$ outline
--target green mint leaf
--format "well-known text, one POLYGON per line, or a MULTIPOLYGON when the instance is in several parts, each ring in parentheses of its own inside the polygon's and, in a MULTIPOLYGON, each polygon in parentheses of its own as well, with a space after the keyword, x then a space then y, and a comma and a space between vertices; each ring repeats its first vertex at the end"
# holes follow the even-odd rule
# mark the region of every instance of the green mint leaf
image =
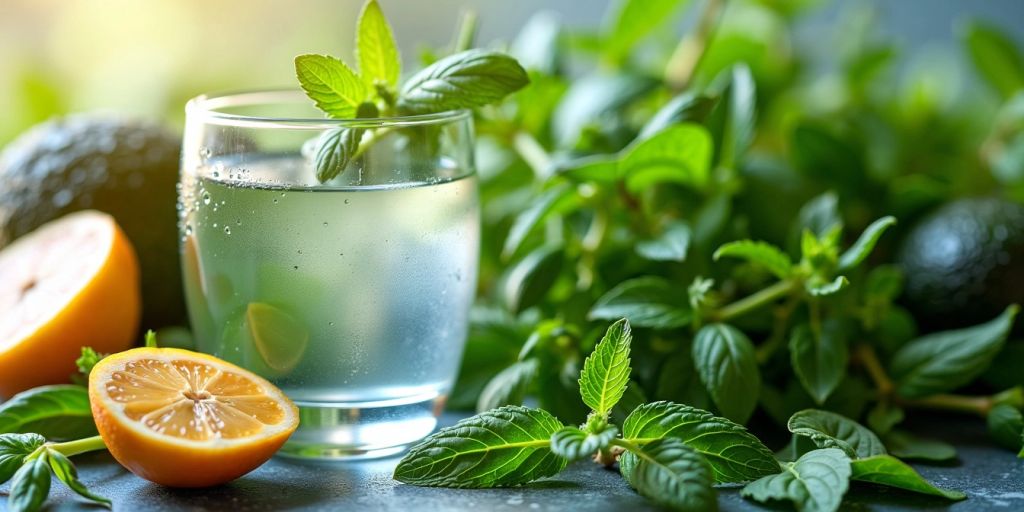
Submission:
POLYGON ((518 313, 540 303, 559 276, 565 260, 565 250, 559 246, 543 246, 534 250, 509 267, 502 285, 503 297, 506 305, 511 312, 518 313))
MULTIPOLYGON (((664 438, 676 438, 702 455, 711 464, 717 483, 731 483, 748 481, 779 472, 780 468, 772 453, 761 441, 742 426, 725 418, 714 416, 710 412, 685 405, 660 401, 639 406, 627 417, 622 426, 623 438, 631 442, 642 445, 664 438)), ((637 461, 636 455, 627 452, 619 459, 623 475, 629 474, 637 461)))
MULTIPOLYGON (((877 434, 881 436, 886 436, 898 424, 905 419, 904 411, 900 408, 880 401, 869 413, 867 419, 867 425, 877 434)), ((887 448, 890 448, 890 454, 892 451, 887 440, 883 439, 887 448)))
POLYGON ((748 240, 741 240, 724 244, 714 252, 713 259, 716 261, 723 257, 732 257, 741 259, 764 268, 780 279, 785 279, 791 276, 793 265, 789 257, 779 248, 765 242, 748 240))
POLYGON ((647 139, 672 125, 687 122, 701 122, 706 118, 718 101, 717 99, 690 91, 679 94, 658 110, 647 122, 640 131, 636 139, 641 140, 647 139))
POLYGON ((329 181, 337 176, 347 167, 356 151, 366 129, 360 128, 334 128, 325 131, 321 134, 317 142, 317 148, 315 158, 315 170, 318 181, 322 183, 329 181))
POLYGON ((693 316, 679 291, 663 278, 648 276, 624 281, 610 290, 597 300, 587 317, 592 320, 612 320, 626 317, 634 326, 660 329, 671 329, 689 325, 693 316))
POLYGON ((993 25, 973 20, 962 28, 962 37, 975 68, 990 86, 1004 98, 1008 98, 1024 87, 1024 59, 1013 40, 993 25))
POLYGON ((700 125, 689 123, 684 123, 669 127, 653 136, 624 148, 620 156, 618 171, 620 178, 624 179, 629 190, 637 192, 659 183, 677 183, 703 189, 709 180, 712 149, 712 141, 707 129, 700 125))
POLYGON ((585 361, 579 380, 580 393, 584 403, 598 414, 605 417, 624 394, 630 375, 630 346, 632 339, 631 328, 627 319, 621 319, 609 327, 603 337, 585 361))
POLYGON ((76 493, 90 500, 105 505, 109 508, 112 504, 111 500, 93 493, 79 480, 77 469, 71 461, 64 454, 52 449, 47 449, 50 468, 56 477, 76 493))
POLYGON ((533 14, 522 27, 512 43, 510 50, 511 54, 527 69, 540 72, 546 75, 557 75, 562 61, 562 47, 559 43, 563 33, 562 24, 558 16, 550 11, 538 11, 533 14))
POLYGON ((4 434, 0 435, 0 485, 6 482, 24 465, 24 458, 33 452, 45 443, 46 439, 41 435, 33 433, 28 433, 24 434, 4 434))
POLYGON ((864 231, 851 247, 840 256, 838 263, 839 270, 846 270, 854 268, 866 259, 874 249, 878 241, 887 229, 896 224, 896 219, 891 216, 887 216, 873 222, 864 231))
POLYGON ((894 354, 890 364, 892 377, 896 382, 898 394, 908 398, 915 398, 948 391, 966 384, 983 372, 1003 346, 1019 309, 1017 305, 1012 305, 996 318, 986 323, 963 329, 933 333, 907 343, 894 354))
POLYGON ((677 510, 698 512, 713 511, 717 509, 717 498, 713 486, 714 482, 713 471, 710 465, 697 451, 675 438, 663 438, 644 445, 638 452, 633 454, 639 459, 626 479, 639 493, 657 504, 677 510))
POLYGON ((97 431, 92 417, 87 390, 84 386, 63 384, 37 387, 18 394, 0 406, 0 433, 18 433, 33 432, 55 440, 80 438, 95 435, 97 431))
POLYGON ((82 347, 80 357, 76 361, 76 365, 79 371, 84 377, 88 377, 92 369, 106 355, 98 353, 90 347, 82 347))
POLYGON ((792 367, 799 381, 818 405, 823 404, 836 388, 845 376, 849 353, 844 333, 844 326, 837 322, 826 322, 820 333, 816 334, 807 324, 801 324, 794 329, 790 337, 789 346, 792 367))
POLYGON ((590 182, 608 184, 614 184, 618 178, 618 157, 600 154, 581 157, 558 162, 554 166, 553 172, 564 176, 576 182, 590 182))
POLYGON ((672 18, 672 14, 688 3, 690 0, 625 0, 615 16, 602 46, 606 57, 613 62, 620 62, 640 40, 654 30, 661 24, 672 18))
POLYGON ((992 408, 987 416, 987 423, 990 436, 1000 445, 1014 451, 1022 450, 1022 433, 1024 433, 1024 417, 1019 409, 1007 404, 999 404, 992 408))
POLYGON ((429 436, 411 449, 395 468, 394 478, 400 482, 421 486, 476 488, 515 486, 556 474, 565 468, 566 461, 550 451, 550 436, 564 426, 547 411, 516 406, 507 406, 465 419, 453 426, 445 428, 429 436))
POLYGON ((956 460, 957 452, 954 446, 938 440, 919 438, 905 431, 893 430, 884 436, 883 441, 890 454, 901 459, 939 462, 956 460))
POLYGON ((745 152, 753 137, 754 126, 756 121, 756 87, 751 70, 746 64, 740 63, 727 71, 729 82, 722 94, 724 101, 719 102, 715 109, 723 109, 723 126, 719 161, 719 165, 726 168, 733 168, 745 152))
POLYGON ((837 276, 831 281, 827 281, 815 279, 809 279, 805 284, 806 291, 813 296, 821 297, 835 294, 846 288, 849 284, 848 279, 844 276, 837 276))
POLYGON ((810 200, 802 206, 798 214, 797 219, 791 229, 788 247, 795 251, 799 244, 801 238, 807 230, 816 237, 822 237, 827 233, 837 229, 842 230, 843 223, 838 208, 839 199, 835 192, 829 191, 810 200))
POLYGON ((820 448, 838 448, 848 455, 851 459, 862 458, 878 455, 886 454, 885 447, 879 438, 871 431, 855 421, 833 412, 821 410, 809 409, 795 413, 789 420, 787 427, 791 433, 809 438, 820 448))
POLYGON ((637 241, 636 252, 641 256, 652 261, 672 261, 681 262, 685 260, 692 235, 691 228, 683 221, 673 221, 666 226, 660 235, 653 239, 637 241))
POLYGON ((640 98, 660 83, 647 77, 632 73, 616 73, 600 70, 578 77, 573 80, 552 113, 551 130, 557 146, 569 148, 575 146, 586 132, 613 119, 630 104, 640 98))
POLYGON ((516 217, 505 241, 502 252, 502 256, 507 258, 515 254, 530 233, 550 215, 556 212, 563 212, 574 207, 579 204, 580 200, 575 188, 562 184, 545 190, 534 200, 530 206, 516 217))
POLYGON ((155 332, 151 330, 147 330, 144 339, 144 346, 148 348, 155 348, 158 346, 155 332))
POLYGON ((354 117, 360 104, 367 99, 368 93, 364 82, 343 62, 333 57, 321 55, 308 54, 295 57, 296 74, 301 86, 305 92, 315 103, 317 107, 331 117, 338 119, 349 119, 354 117))
POLYGON ((694 362, 702 381, 722 415, 741 424, 746 422, 756 407, 761 381, 760 373, 752 343, 741 331, 727 324, 710 324, 700 329, 695 337, 692 349, 694 362))
POLYGON ((45 453, 25 463, 17 470, 12 479, 6 508, 11 512, 34 512, 40 510, 49 493, 51 481, 51 477, 47 455, 45 453))
POLYGON ((848 489, 851 475, 851 460, 840 450, 831 448, 814 450, 800 457, 796 462, 784 464, 784 470, 778 474, 764 477, 747 485, 741 492, 742 496, 763 503, 773 500, 791 501, 799 512, 833 512, 839 508, 843 496, 848 489))
POLYGON ((714 280, 700 276, 696 276, 688 289, 688 300, 691 307, 695 310, 701 309, 709 300, 709 293, 712 289, 714 285, 714 280))
POLYGON ((928 495, 941 497, 952 500, 962 500, 967 497, 962 492, 942 489, 934 486, 925 479, 912 468, 894 457, 887 455, 876 455, 870 457, 851 461, 852 480, 872 483, 906 490, 928 495))
POLYGON ((604 424, 603 428, 595 432, 586 432, 576 427, 566 427, 554 433, 551 438, 551 451, 560 456, 570 461, 578 460, 592 455, 599 450, 608 448, 619 431, 612 425, 604 424))
POLYGON ((403 112, 411 114, 431 113, 464 108, 473 108, 497 102, 506 96, 526 86, 530 82, 527 74, 514 58, 499 52, 477 49, 472 49, 445 57, 417 73, 406 81, 401 92, 398 105, 403 112))
POLYGON ((536 375, 538 364, 536 359, 531 358, 521 361, 517 361, 497 374, 489 381, 480 394, 477 403, 477 411, 481 412, 497 408, 504 405, 521 405, 526 395, 527 390, 536 375))
POLYGON ((358 19, 357 28, 357 46, 356 51, 359 64, 359 71, 366 85, 368 90, 374 90, 377 82, 381 82, 392 88, 397 87, 401 69, 400 57, 391 28, 380 7, 376 0, 368 0, 364 5, 358 19))

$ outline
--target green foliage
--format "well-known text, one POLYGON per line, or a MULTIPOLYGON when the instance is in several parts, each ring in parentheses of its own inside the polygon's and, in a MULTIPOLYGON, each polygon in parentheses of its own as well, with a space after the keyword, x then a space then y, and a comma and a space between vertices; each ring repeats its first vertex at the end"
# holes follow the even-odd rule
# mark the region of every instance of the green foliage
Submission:
POLYGON ((810 451, 794 462, 784 463, 784 470, 780 473, 764 477, 745 486, 742 491, 743 496, 763 503, 775 500, 790 501, 799 512, 831 512, 837 510, 848 487, 851 474, 851 461, 842 450, 831 448, 810 451))
POLYGON ((662 329, 668 329, 685 326, 690 323, 692 315, 685 301, 669 282, 659 277, 652 277, 639 278, 623 282, 598 299, 588 314, 590 319, 611 320, 624 317, 629 318, 631 323, 639 327, 648 327, 662 329))
POLYGON ((678 439, 669 437, 653 441, 643 446, 641 450, 634 452, 638 459, 628 480, 640 494, 657 504, 677 510, 699 512, 717 510, 716 494, 712 486, 714 479, 711 467, 701 455, 678 439))
POLYGON ((591 354, 585 361, 579 380, 580 391, 584 403, 599 415, 606 417, 611 410, 622 397, 625 391, 631 370, 629 356, 632 339, 630 324, 624 319, 613 324, 591 354))
POLYGON ((502 53, 484 50, 468 50, 443 58, 410 77, 402 88, 398 103, 399 110, 405 113, 417 114, 483 106, 497 101, 527 85, 529 81, 527 74, 515 59, 502 53))
POLYGON ((761 379, 752 343, 739 329, 726 324, 712 324, 704 327, 696 334, 693 346, 693 359, 701 379, 718 408, 724 416, 739 423, 745 423, 752 413, 757 403, 761 379))
POLYGON ((551 438, 551 450, 556 454, 570 461, 576 460, 590 456, 599 450, 607 449, 613 439, 617 436, 618 432, 614 426, 604 425, 595 432, 587 432, 574 427, 566 427, 554 433, 551 438))
POLYGON ((886 454, 885 447, 879 438, 867 428, 852 420, 838 414, 822 410, 804 410, 793 415, 788 422, 788 428, 793 434, 810 438, 818 448, 837 448, 841 450, 852 459, 862 458, 886 454))
POLYGON ((952 500, 960 500, 965 499, 966 495, 960 492, 941 489, 928 482, 909 466, 892 456, 881 454, 851 461, 852 474, 851 478, 858 481, 867 482, 945 498, 952 500))
POLYGON ((49 385, 35 388, 23 392, 0 404, 0 434, 13 433, 35 433, 51 439, 75 439, 96 434, 96 427, 93 420, 86 387, 76 385, 49 385))

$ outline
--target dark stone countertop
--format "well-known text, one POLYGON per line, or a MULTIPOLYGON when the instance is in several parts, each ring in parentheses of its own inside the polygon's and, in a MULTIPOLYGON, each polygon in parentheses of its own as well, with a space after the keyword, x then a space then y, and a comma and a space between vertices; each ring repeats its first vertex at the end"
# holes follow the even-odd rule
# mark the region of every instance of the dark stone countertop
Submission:
MULTIPOLYGON (((634 493, 615 471, 608 471, 589 462, 578 462, 556 477, 520 488, 485 490, 462 490, 412 487, 391 480, 391 473, 399 457, 339 463, 308 463, 276 458, 246 476, 225 486, 200 490, 175 490, 152 484, 125 471, 105 452, 75 457, 82 479, 93 491, 113 499, 115 510, 135 511, 206 510, 357 510, 474 511, 654 510, 644 499, 634 493)), ((947 465, 914 465, 921 474, 937 485, 966 492, 970 499, 955 503, 876 486, 854 484, 844 502, 843 510, 900 510, 1009 511, 1024 510, 1024 460, 1017 459, 1013 453, 994 447, 987 439, 982 421, 940 417, 926 426, 932 436, 957 444, 959 460, 947 465)), ((103 510, 81 500, 56 480, 46 510, 103 510)), ((741 498, 738 485, 719 489, 719 510, 767 510, 741 498)), ((8 485, 0 486, 0 505, 5 504, 8 485)), ((458 416, 445 415, 445 423, 452 423, 458 416)))

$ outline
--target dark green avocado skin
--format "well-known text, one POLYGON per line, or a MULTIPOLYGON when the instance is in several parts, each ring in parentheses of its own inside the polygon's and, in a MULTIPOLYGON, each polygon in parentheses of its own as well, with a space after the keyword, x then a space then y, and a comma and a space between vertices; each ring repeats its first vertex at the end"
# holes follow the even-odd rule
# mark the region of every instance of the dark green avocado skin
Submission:
POLYGON ((154 123, 105 115, 79 114, 48 121, 34 127, 7 146, 0 156, 0 248, 52 219, 77 210, 95 209, 112 214, 133 243, 140 259, 143 291, 143 329, 183 323, 185 318, 178 256, 175 202, 180 154, 180 136, 154 123))
POLYGON ((1011 303, 1024 303, 1024 206, 997 198, 985 197, 961 199, 948 203, 926 217, 912 229, 903 241, 897 257, 906 274, 905 301, 925 327, 944 328, 967 326, 989 320, 1011 303))

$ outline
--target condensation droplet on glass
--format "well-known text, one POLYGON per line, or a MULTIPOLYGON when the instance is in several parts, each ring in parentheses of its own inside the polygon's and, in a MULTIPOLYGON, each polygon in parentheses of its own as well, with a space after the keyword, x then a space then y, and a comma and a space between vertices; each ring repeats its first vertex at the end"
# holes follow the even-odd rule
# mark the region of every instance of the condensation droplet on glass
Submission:
POLYGON ((278 204, 278 199, 274 198, 276 199, 273 199, 273 204, 278 204))
POLYGON ((203 202, 205 205, 209 205, 211 201, 211 199, 210 195, 206 192, 204 192, 202 198, 203 202))
POLYGON ((296 265, 294 266, 293 267, 294 270, 298 270, 300 268, 296 265))
POLYGON ((229 235, 231 234, 231 230, 229 226, 225 226, 224 229, 225 234, 229 235))
POLYGON ((349 204, 350 202, 350 200, 349 199, 345 199, 344 202, 344 204, 349 204))
POLYGON ((193 231, 193 229, 191 225, 190 224, 186 224, 184 231, 185 235, 188 236, 192 235, 193 231))
POLYGON ((201 158, 208 158, 212 155, 212 151, 210 148, 206 147, 201 147, 199 153, 201 158))
POLYGON ((328 222, 323 222, 323 226, 326 227, 328 227, 328 222))

